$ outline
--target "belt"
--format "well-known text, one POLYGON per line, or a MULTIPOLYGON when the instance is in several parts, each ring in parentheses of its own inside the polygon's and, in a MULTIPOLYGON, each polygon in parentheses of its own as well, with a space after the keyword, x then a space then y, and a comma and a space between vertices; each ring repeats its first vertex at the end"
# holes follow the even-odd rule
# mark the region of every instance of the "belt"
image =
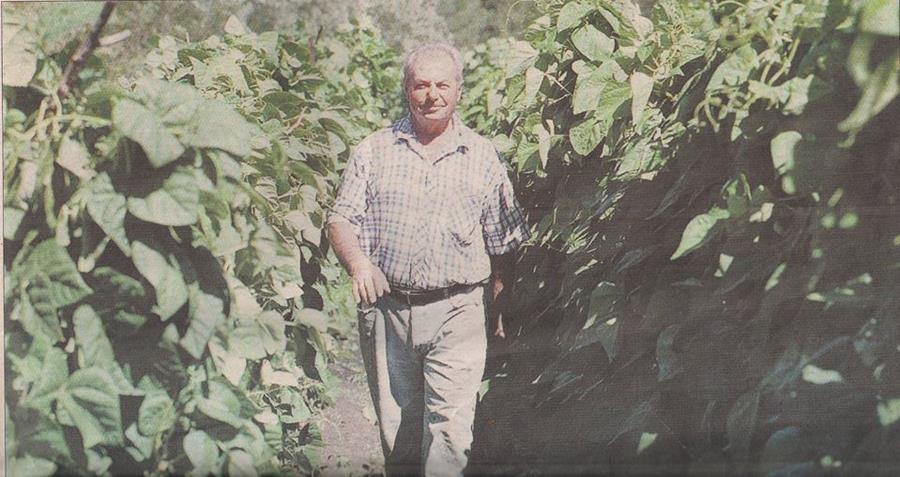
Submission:
POLYGON ((392 287, 388 295, 398 301, 409 306, 419 306, 431 303, 439 300, 448 298, 459 293, 468 292, 484 285, 484 283, 478 283, 476 284, 458 284, 443 288, 427 290, 403 290, 392 287))

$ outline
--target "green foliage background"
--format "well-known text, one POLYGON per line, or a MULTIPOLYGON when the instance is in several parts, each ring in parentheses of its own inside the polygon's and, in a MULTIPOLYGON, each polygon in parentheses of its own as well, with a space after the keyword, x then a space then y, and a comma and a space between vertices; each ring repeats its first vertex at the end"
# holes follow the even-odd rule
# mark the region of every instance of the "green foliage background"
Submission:
MULTIPOLYGON (((461 113, 467 123, 490 136, 513 168, 534 238, 521 253, 507 315, 510 339, 496 348, 481 392, 472 462, 477 472, 720 473, 819 475, 889 473, 897 467, 900 426, 900 163, 897 2, 889 0, 661 1, 651 5, 601 0, 527 2, 540 16, 516 40, 496 38, 492 21, 453 23, 463 16, 436 15, 465 37, 467 74, 461 113)), ((313 415, 330 401, 331 379, 324 364, 350 333, 353 310, 320 230, 350 144, 402 114, 397 54, 366 20, 344 28, 293 27, 257 34, 236 19, 199 37, 156 31, 141 38, 153 48, 139 66, 112 56, 91 59, 72 98, 56 98, 55 86, 77 36, 53 22, 28 22, 4 11, 4 59, 34 66, 4 76, 4 247, 8 466, 18 472, 49 475, 55 472, 241 473, 315 470, 319 440, 313 415)), ((259 22, 278 20, 279 2, 261 2, 259 22)), ((124 9, 116 21, 135 26, 142 12, 124 9)), ((183 2, 179 16, 202 10, 203 3, 183 2)), ((66 18, 90 21, 94 16, 74 8, 66 18)), ((480 1, 469 14, 503 7, 480 1)), ((157 5, 159 15, 174 15, 173 5, 157 5)))
POLYGON ((504 76, 502 104, 479 118, 498 134, 495 141, 519 172, 518 186, 536 237, 521 257, 509 315, 517 320, 518 335, 497 360, 483 389, 475 456, 484 471, 734 473, 778 475, 868 474, 896 472, 900 407, 900 307, 900 138, 897 134, 898 48, 897 1, 659 2, 643 16, 627 3, 600 1, 542 2, 544 14, 525 34, 535 53, 504 76))

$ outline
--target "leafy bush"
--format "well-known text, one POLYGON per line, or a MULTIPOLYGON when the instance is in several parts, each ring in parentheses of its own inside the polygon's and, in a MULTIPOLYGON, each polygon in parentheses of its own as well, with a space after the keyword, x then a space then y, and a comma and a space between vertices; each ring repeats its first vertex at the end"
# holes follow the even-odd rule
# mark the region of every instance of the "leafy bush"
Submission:
POLYGON ((323 213, 350 143, 380 123, 388 102, 376 94, 388 81, 392 59, 370 30, 345 31, 327 48, 307 43, 302 33, 256 35, 230 20, 225 35, 186 45, 164 37, 147 59, 155 76, 124 81, 124 88, 104 79, 103 66, 95 57, 81 73, 77 93, 61 99, 55 89, 74 44, 59 52, 47 51, 28 27, 5 17, 4 54, 16 57, 25 68, 4 77, 5 261, 7 441, 11 475, 66 473, 252 474, 256 472, 313 471, 318 434, 312 414, 329 403, 330 377, 325 366, 334 331, 324 311, 341 307, 324 301, 325 275, 338 276, 321 232, 323 213), (335 54, 342 48, 351 55, 362 50, 384 68, 362 74, 335 54))
POLYGON ((897 465, 900 388, 900 301, 896 297, 900 284, 900 143, 896 134, 898 54, 897 2, 806 1, 659 2, 646 18, 626 3, 602 1, 544 2, 545 15, 525 33, 536 53, 507 76, 494 122, 498 144, 514 164, 535 238, 519 262, 511 315, 518 318, 519 333, 484 395, 476 460, 554 471, 584 470, 622 472, 665 468, 668 472, 867 473, 897 465))

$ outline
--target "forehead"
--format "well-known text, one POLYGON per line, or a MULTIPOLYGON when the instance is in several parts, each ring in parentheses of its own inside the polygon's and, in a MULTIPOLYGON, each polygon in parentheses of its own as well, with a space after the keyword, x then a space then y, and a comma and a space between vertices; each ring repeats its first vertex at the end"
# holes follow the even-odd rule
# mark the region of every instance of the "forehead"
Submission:
POLYGON ((410 66, 410 79, 414 81, 447 81, 456 79, 456 69, 453 61, 451 57, 443 52, 438 51, 420 55, 410 66))

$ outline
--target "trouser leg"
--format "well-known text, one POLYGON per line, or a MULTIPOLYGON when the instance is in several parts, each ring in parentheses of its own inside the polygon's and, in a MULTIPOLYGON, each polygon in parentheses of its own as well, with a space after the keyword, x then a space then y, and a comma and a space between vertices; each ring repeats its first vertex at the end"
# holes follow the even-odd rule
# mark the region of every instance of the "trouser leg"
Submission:
POLYGON ((371 395, 378 420, 382 446, 385 458, 385 472, 389 475, 412 475, 420 472, 423 407, 422 403, 423 383, 422 365, 408 339, 409 320, 410 314, 408 308, 393 306, 389 299, 381 299, 374 308, 359 313, 360 345, 371 395))
POLYGON ((422 448, 425 476, 461 476, 466 465, 473 437, 472 432, 477 396, 484 371, 486 352, 485 311, 481 289, 453 300, 448 300, 445 320, 435 335, 429 350, 424 357, 423 369, 425 382, 424 393, 425 413, 423 423, 423 435, 422 448))

